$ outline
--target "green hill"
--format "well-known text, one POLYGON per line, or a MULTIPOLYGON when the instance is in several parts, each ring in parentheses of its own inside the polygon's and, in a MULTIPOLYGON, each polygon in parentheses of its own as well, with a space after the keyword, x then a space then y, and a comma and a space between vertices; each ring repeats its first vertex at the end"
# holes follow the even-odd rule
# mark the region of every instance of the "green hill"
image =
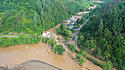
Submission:
POLYGON ((73 14, 74 14, 78 11, 83 10, 87 8, 91 5, 92 1, 90 0, 27 0, 3 0, 5 1, 0 0, 0 33, 10 32, 23 33, 28 33, 33 34, 35 33, 40 34, 41 31, 47 30, 58 24, 64 20, 66 19, 73 14))
MULTIPOLYGON (((90 18, 89 22, 81 29, 81 33, 80 33, 78 41, 78 46, 79 44, 80 48, 85 48, 89 50, 89 54, 90 53, 103 60, 109 61, 107 60, 109 60, 113 63, 114 67, 115 67, 119 70, 125 70, 125 1, 121 1, 121 2, 117 0, 117 4, 116 1, 111 3, 106 4, 103 6, 93 11, 90 18)), ((106 70, 108 70, 107 68, 106 70)))

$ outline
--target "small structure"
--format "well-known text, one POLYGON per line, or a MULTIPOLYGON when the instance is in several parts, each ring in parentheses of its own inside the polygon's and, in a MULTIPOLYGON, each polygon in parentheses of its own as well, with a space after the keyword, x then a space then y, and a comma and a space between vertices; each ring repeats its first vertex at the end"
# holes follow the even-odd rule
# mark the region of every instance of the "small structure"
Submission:
POLYGON ((50 32, 48 31, 43 31, 42 33, 42 37, 46 38, 44 37, 50 37, 50 32))
POLYGON ((100 3, 104 3, 104 1, 100 0, 92 0, 95 2, 100 3))
POLYGON ((96 7, 96 5, 95 5, 91 7, 90 6, 89 10, 97 8, 96 7))
POLYGON ((57 35, 57 39, 60 41, 63 41, 64 39, 65 38, 61 35, 57 35))
POLYGON ((69 23, 72 21, 70 20, 65 21, 68 23, 69 23))
POLYGON ((74 18, 78 18, 79 19, 83 17, 81 16, 71 16, 74 18))

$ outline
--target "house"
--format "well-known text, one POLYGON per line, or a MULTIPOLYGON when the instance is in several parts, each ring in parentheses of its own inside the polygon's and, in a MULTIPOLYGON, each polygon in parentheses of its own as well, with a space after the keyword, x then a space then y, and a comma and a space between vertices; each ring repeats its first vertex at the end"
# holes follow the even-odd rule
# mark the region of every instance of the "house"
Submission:
POLYGON ((43 31, 42 33, 42 37, 50 37, 50 32, 46 31, 43 31))
POLYGON ((92 0, 95 2, 100 3, 104 3, 104 1, 98 0, 92 0))
POLYGON ((69 23, 72 21, 70 20, 65 21, 68 23, 69 23))
POLYGON ((81 19, 83 17, 81 16, 71 16, 75 18, 73 19, 81 19))
POLYGON ((95 5, 91 7, 90 6, 89 10, 97 8, 96 7, 96 5, 95 5))
POLYGON ((86 11, 82 12, 78 12, 78 15, 83 15, 89 13, 91 11, 86 11))

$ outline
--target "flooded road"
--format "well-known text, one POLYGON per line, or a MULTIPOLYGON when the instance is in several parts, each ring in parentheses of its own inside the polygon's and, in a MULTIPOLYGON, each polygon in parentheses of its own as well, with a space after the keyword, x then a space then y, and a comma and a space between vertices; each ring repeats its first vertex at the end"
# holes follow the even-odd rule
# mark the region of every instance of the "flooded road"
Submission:
POLYGON ((21 45, 13 46, 6 48, 0 48, 0 66, 6 66, 6 65, 11 68, 11 67, 17 65, 15 64, 19 64, 30 60, 39 60, 47 63, 52 65, 56 67, 58 67, 64 70, 82 70, 82 67, 77 64, 77 62, 76 62, 70 57, 68 56, 70 55, 65 53, 62 57, 61 55, 57 55, 51 51, 51 50, 48 45, 41 43, 37 44, 29 45, 21 45))

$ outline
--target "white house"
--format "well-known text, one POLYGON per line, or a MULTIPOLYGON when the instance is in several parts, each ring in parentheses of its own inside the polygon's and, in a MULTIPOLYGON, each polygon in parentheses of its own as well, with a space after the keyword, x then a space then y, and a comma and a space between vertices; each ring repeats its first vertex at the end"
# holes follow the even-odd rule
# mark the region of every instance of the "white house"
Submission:
POLYGON ((83 15, 89 13, 91 11, 85 11, 81 12, 78 12, 78 15, 83 15))
POLYGON ((50 37, 50 32, 46 31, 43 31, 42 33, 42 37, 50 37))
POLYGON ((72 21, 68 20, 65 22, 69 23, 72 21))
POLYGON ((88 9, 90 10, 91 9, 95 9, 96 7, 96 5, 93 6, 88 9))

